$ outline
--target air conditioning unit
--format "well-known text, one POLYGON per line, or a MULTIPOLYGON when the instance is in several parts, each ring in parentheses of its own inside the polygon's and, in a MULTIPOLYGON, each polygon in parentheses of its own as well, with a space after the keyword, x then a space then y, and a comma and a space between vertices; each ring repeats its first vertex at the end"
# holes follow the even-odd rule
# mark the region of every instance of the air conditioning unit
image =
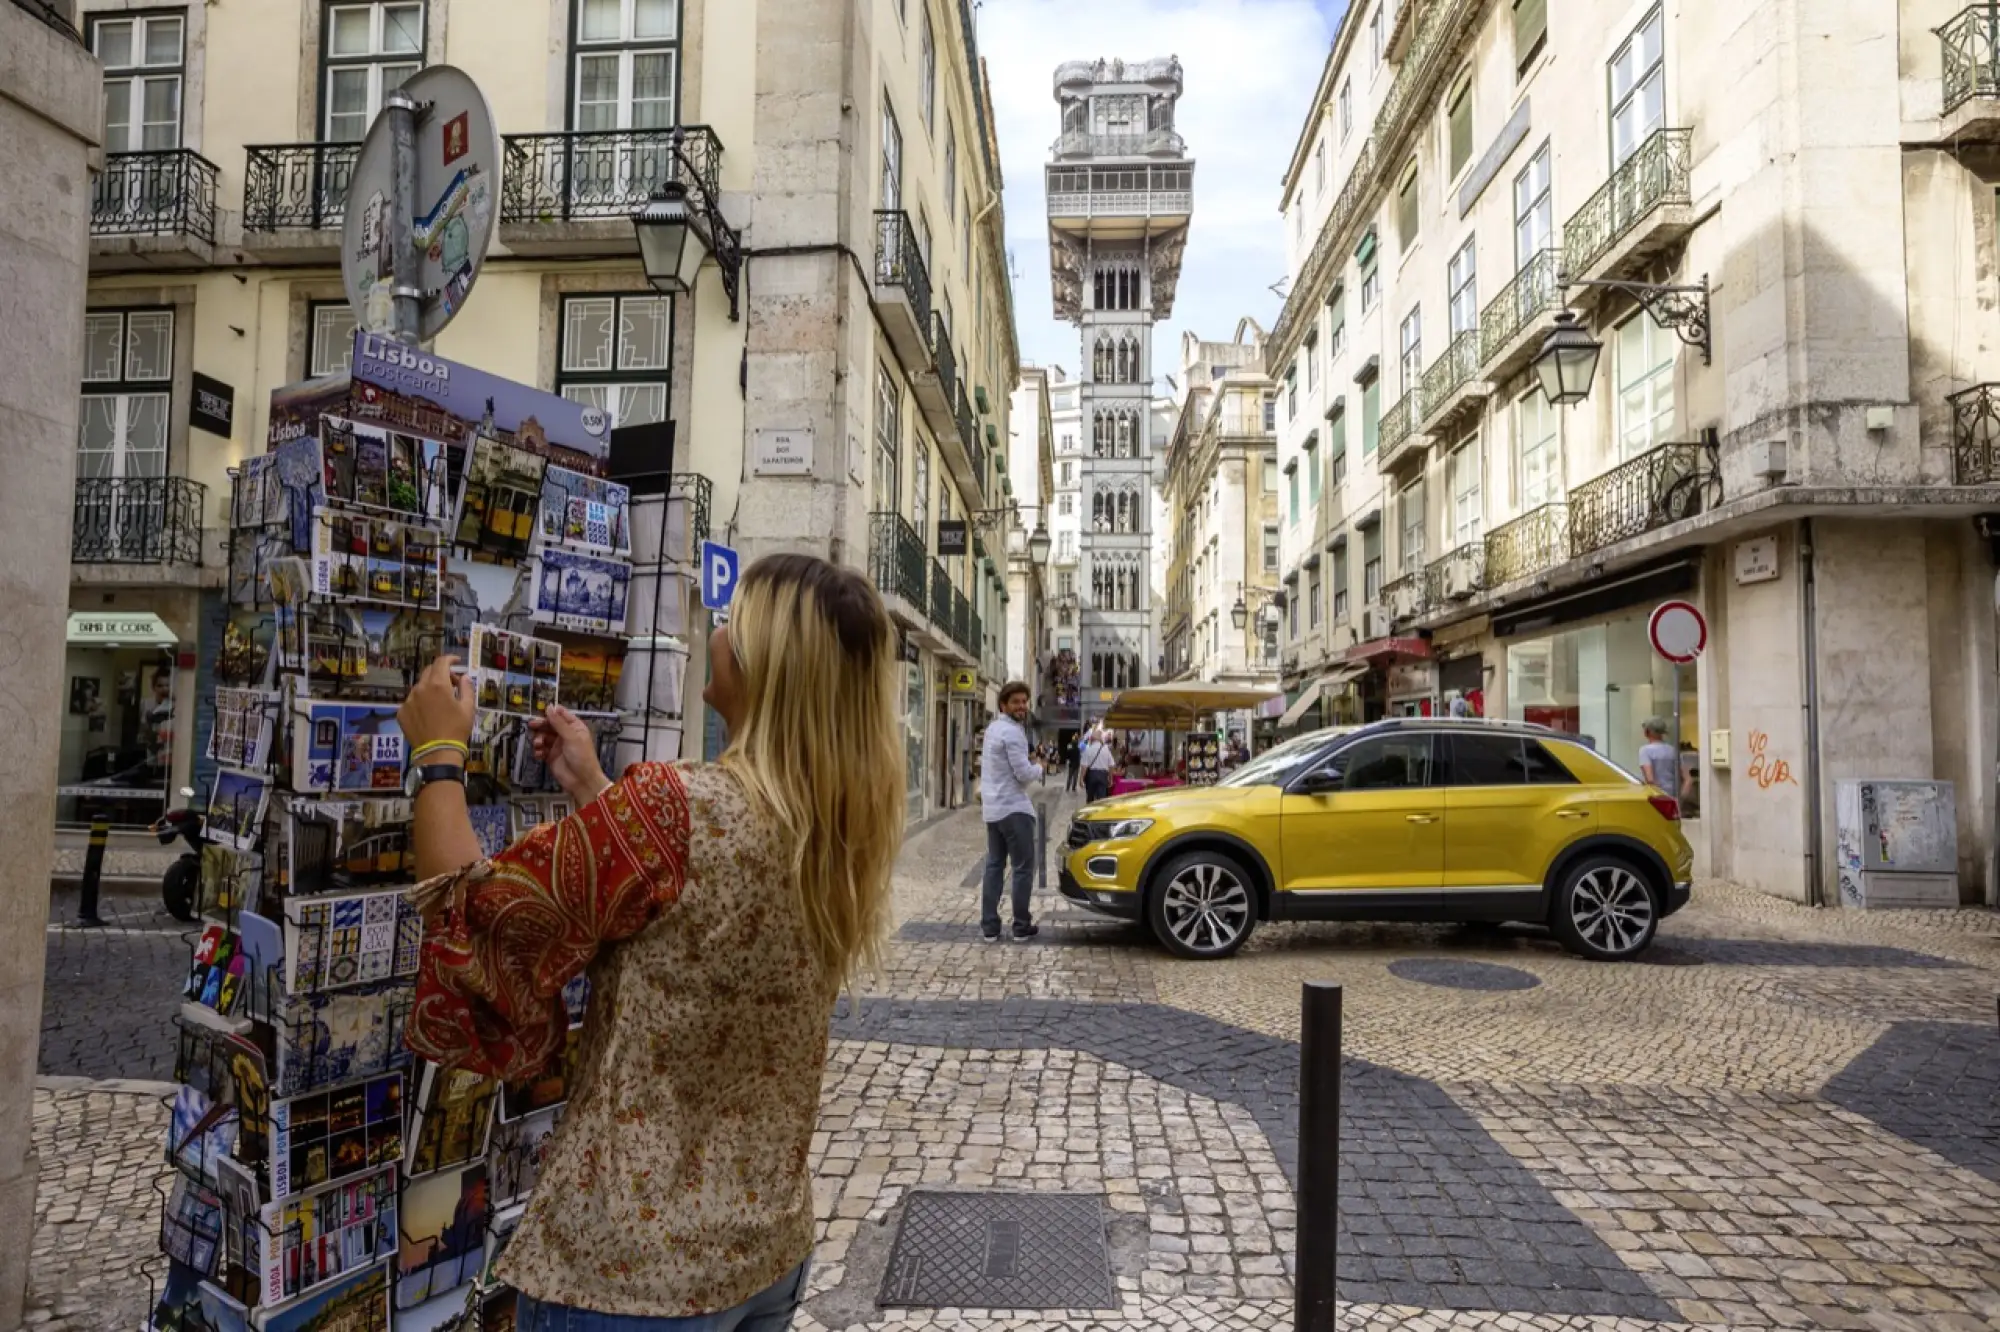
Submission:
POLYGON ((1390 633, 1390 620, 1386 611, 1377 607, 1370 607, 1363 610, 1361 617, 1361 639, 1370 640, 1388 637, 1390 633))

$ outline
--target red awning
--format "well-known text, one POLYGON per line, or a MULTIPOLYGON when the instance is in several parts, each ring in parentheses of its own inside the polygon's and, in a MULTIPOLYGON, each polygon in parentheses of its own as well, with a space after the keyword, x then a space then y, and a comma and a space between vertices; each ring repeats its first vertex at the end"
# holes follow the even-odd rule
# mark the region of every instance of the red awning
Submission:
POLYGON ((1385 657, 1409 657, 1427 659, 1433 655, 1428 641, 1419 637, 1393 637, 1359 643, 1345 650, 1342 657, 1347 660, 1372 660, 1385 657))

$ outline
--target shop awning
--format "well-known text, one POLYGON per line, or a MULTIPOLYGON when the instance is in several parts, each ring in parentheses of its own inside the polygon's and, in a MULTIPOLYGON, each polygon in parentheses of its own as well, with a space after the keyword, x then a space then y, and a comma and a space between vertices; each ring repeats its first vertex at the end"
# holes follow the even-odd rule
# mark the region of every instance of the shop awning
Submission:
POLYGON ((1346 649, 1343 656, 1346 661, 1363 663, 1377 658, 1393 656, 1426 659, 1432 656, 1430 644, 1424 639, 1417 637, 1396 638, 1392 637, 1372 640, 1356 644, 1346 649))
POLYGON ((1284 695, 1282 690, 1275 687, 1199 682, 1180 684, 1151 685, 1129 689, 1120 693, 1103 720, 1114 729, 1192 729, 1197 718, 1204 713, 1253 709, 1266 700, 1284 695))
POLYGON ((69 644, 107 648, 152 646, 169 647, 179 643, 179 636, 157 615, 143 612, 73 612, 68 616, 66 637, 69 644))
POLYGON ((1280 729, 1296 726, 1308 711, 1318 703, 1327 691, 1338 688, 1367 673, 1369 668, 1365 662, 1351 662, 1343 664, 1305 686, 1298 697, 1282 716, 1279 723, 1280 729))

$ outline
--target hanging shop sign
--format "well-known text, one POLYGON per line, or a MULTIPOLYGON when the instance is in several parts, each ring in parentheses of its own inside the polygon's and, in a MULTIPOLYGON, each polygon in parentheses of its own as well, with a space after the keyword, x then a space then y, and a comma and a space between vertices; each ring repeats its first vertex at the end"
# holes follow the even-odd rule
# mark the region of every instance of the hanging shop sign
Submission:
POLYGON ((969 541, 969 524, 963 520, 941 520, 938 524, 938 555, 943 556, 962 556, 967 553, 969 541))
POLYGON ((979 693, 977 671, 968 667, 952 671, 951 688, 954 695, 965 697, 975 696, 979 693))
POLYGON ((74 612, 68 617, 66 641, 72 645, 111 648, 134 646, 171 646, 178 643, 179 636, 157 615, 137 612, 115 613, 74 612))
POLYGON ((414 190, 409 218, 392 217, 391 203, 396 165, 390 113, 379 113, 369 129, 348 181, 342 243, 342 276, 348 300, 360 331, 385 335, 393 328, 394 251, 398 228, 403 228, 417 252, 420 340, 432 341, 462 308, 490 246, 496 215, 501 150, 491 111, 481 90, 461 69, 436 64, 413 73, 399 89, 416 101, 414 190))
POLYGON ((197 371, 192 374, 192 390, 189 407, 189 425, 225 438, 231 437, 233 431, 234 387, 197 371))
POLYGON ((1706 621, 1699 609, 1688 601, 1672 600, 1663 603, 1654 610, 1649 620, 1648 631, 1653 648, 1660 657, 1675 664, 1687 664, 1696 660, 1705 649, 1708 636, 1706 621))

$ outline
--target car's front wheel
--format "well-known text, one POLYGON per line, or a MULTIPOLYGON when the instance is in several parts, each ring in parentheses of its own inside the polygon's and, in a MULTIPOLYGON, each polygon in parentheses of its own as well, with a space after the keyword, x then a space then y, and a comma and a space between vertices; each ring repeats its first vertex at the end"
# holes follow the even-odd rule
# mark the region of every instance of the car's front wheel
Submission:
POLYGON ((1658 903, 1640 871, 1630 862, 1614 855, 1589 856, 1568 869, 1556 898, 1551 924, 1559 940, 1571 951, 1594 961, 1617 961, 1633 958, 1651 944, 1659 923, 1658 903))
POLYGON ((1220 959, 1236 952, 1249 937, 1256 923, 1255 895, 1251 877, 1238 861, 1220 852, 1203 850, 1185 853, 1163 866, 1148 897, 1147 914, 1152 930, 1161 943, 1178 956, 1200 960, 1220 959))

